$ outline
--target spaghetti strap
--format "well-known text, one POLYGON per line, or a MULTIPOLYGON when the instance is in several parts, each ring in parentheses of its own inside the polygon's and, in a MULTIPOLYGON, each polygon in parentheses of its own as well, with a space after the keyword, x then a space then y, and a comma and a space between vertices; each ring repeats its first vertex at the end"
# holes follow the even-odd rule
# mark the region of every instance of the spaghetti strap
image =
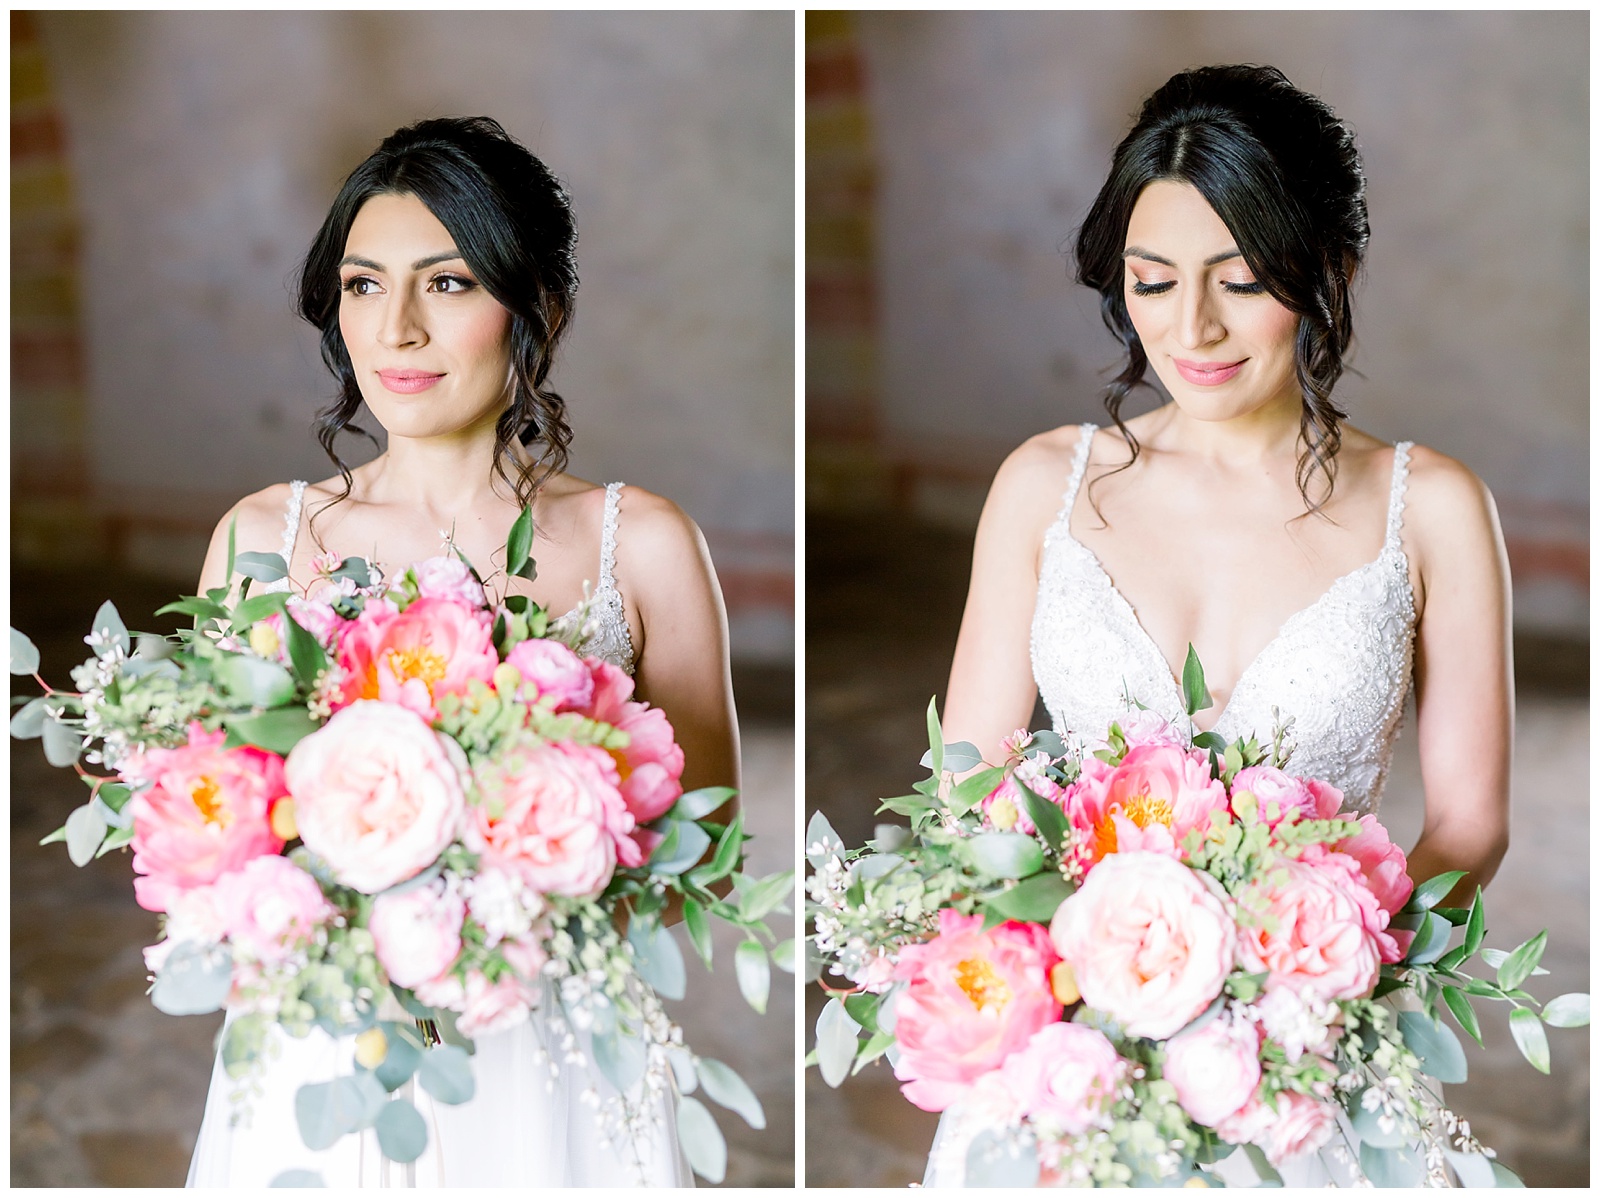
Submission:
POLYGON ((1409 456, 1415 442, 1403 441, 1394 445, 1393 472, 1387 518, 1385 548, 1398 547, 1405 500, 1405 492, 1408 476, 1409 456))
POLYGON ((290 589, 288 570, 292 565, 301 517, 304 494, 308 483, 303 479, 290 482, 290 494, 286 505, 284 517, 284 528, 280 550, 286 572, 284 577, 261 588, 261 592, 284 592, 290 589))
POLYGON ((617 528, 620 492, 625 484, 618 482, 607 483, 601 541, 600 573, 597 591, 614 590, 614 572, 617 528))
POLYGON ((1070 521, 1070 515, 1085 473, 1094 436, 1097 430, 1097 425, 1087 423, 1079 426, 1079 437, 1068 482, 1057 514, 1045 538, 1045 547, 1049 546, 1058 528, 1065 529, 1070 521))

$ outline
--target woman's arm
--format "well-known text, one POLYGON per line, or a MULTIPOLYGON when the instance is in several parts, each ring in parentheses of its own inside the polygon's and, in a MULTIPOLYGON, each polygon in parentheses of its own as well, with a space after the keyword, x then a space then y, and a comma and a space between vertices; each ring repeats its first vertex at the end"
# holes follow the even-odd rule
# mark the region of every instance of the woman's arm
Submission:
POLYGON ((1029 723, 1037 694, 1030 656, 1030 633, 1038 583, 1038 559, 1043 536, 1060 503, 1079 432, 1072 427, 1037 436, 1012 453, 997 472, 983 510, 975 540, 971 581, 943 707, 943 731, 946 742, 969 741, 993 764, 1003 761, 1002 739, 1029 723))
POLYGON ((1509 569, 1494 501, 1480 480, 1461 463, 1421 447, 1415 450, 1407 499, 1407 524, 1415 545, 1422 585, 1415 654, 1416 696, 1425 811, 1422 835, 1409 856, 1409 875, 1418 883, 1447 870, 1465 869, 1469 872, 1445 902, 1468 906, 1476 887, 1490 882, 1506 850, 1509 837, 1509 796, 1513 706, 1509 569))

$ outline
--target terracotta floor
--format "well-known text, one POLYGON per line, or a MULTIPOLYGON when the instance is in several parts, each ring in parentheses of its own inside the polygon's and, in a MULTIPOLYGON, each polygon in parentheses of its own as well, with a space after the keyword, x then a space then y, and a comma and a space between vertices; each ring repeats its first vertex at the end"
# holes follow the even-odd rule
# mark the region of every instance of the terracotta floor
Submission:
MULTIPOLYGON (((201 1117, 220 1015, 176 1018, 158 1013, 146 997, 141 947, 157 938, 157 917, 134 904, 127 855, 115 853, 81 870, 71 866, 62 845, 36 845, 80 801, 83 790, 70 773, 47 766, 37 743, 11 742, 12 989, 11 1183, 15 1186, 182 1186, 201 1117)), ((767 1016, 756 1016, 739 997, 730 968, 737 937, 718 936, 715 980, 693 964, 686 1001, 670 1005, 695 1050, 735 1065, 766 1108, 767 1131, 753 1132, 738 1117, 713 1107, 730 1143, 727 1186, 790 1186, 794 1179, 795 988, 789 975, 775 974, 767 1016)), ((791 673, 746 669, 735 680, 744 717, 746 807, 754 868, 765 873, 791 866, 794 853, 794 750, 791 673)), ((150 580, 85 576, 15 577, 12 622, 35 636, 46 658, 45 676, 60 685, 86 651, 81 643, 100 598, 111 594, 129 619, 172 598, 179 588, 150 580)))
MULTIPOLYGON (((806 804, 824 810, 847 843, 855 846, 873 833, 875 797, 907 793, 927 744, 922 714, 931 695, 943 693, 970 566, 970 538, 900 521, 889 535, 881 527, 811 514, 808 518, 806 804)), ((1490 945, 1511 949, 1544 926, 1551 932, 1544 963, 1553 976, 1533 979, 1529 989, 1541 998, 1589 987, 1589 714, 1586 646, 1522 637, 1517 646, 1519 680, 1512 847, 1490 891, 1490 945)), ((1446 1099, 1530 1186, 1587 1186, 1589 1179, 1589 1031, 1550 1029, 1554 1076, 1542 1077, 1523 1061, 1506 1031, 1505 1011, 1479 1006, 1488 1049, 1468 1044, 1470 1082, 1447 1088, 1446 1099)), ((888 1068, 880 1063, 831 1091, 813 1069, 806 1076, 806 1182, 816 1186, 903 1186, 920 1178, 937 1119, 905 1103, 888 1068)), ((1383 812, 1397 842, 1409 847, 1421 825, 1420 778, 1413 736, 1399 746, 1383 812)), ((824 998, 814 986, 807 994, 807 1047, 824 998)))

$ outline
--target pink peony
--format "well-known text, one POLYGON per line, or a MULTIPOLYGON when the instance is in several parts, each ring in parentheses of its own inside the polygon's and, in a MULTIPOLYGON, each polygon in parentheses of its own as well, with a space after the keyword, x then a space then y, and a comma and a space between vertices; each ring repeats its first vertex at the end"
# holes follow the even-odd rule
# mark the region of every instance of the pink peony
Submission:
MULTIPOLYGON (((1130 748, 1146 745, 1166 745, 1188 750, 1190 742, 1185 731, 1154 710, 1133 708, 1113 720, 1121 731, 1125 744, 1130 748)), ((1088 746, 1091 751, 1109 749, 1109 741, 1102 739, 1088 746)))
POLYGON ((589 672, 593 683, 593 692, 589 707, 582 713, 594 719, 614 723, 621 714, 623 704, 630 700, 634 690, 634 680, 623 671, 607 662, 594 658, 584 658, 584 665, 589 672))
POLYGON ((1257 800, 1259 819, 1275 827, 1291 810, 1298 812, 1297 818, 1312 819, 1330 819, 1336 814, 1342 799, 1342 793, 1328 785, 1298 778, 1270 766, 1260 765, 1242 769, 1235 775, 1232 785, 1232 795, 1236 803, 1244 793, 1253 794, 1257 800))
POLYGON ((402 706, 385 702, 361 701, 335 713, 324 727, 301 740, 290 753, 285 770, 300 835, 306 846, 326 861, 339 883, 371 895, 411 877, 432 863, 454 837, 465 803, 461 777, 466 771, 465 757, 453 740, 433 731, 422 717, 402 706))
POLYGON ((1265 1142, 1277 1117, 1274 1111, 1262 1099, 1258 1088, 1248 1098, 1240 1109, 1218 1121, 1214 1128, 1220 1138, 1228 1143, 1236 1144, 1253 1143, 1260 1144, 1265 1142))
POLYGON ((368 925, 373 938, 376 955, 392 982, 410 988, 434 978, 449 968, 461 951, 466 905, 460 894, 439 879, 396 893, 382 894, 374 901, 368 925))
POLYGON ((489 682, 499 661, 491 640, 491 626, 489 614, 446 599, 422 598, 412 603, 404 612, 393 613, 393 604, 369 602, 359 618, 348 626, 339 649, 339 663, 345 678, 334 698, 335 710, 361 700, 379 700, 404 706, 431 721, 437 718, 436 700, 443 695, 465 693, 471 681, 489 682))
POLYGON ((1069 790, 1066 810, 1077 837, 1079 862, 1087 872, 1109 855, 1143 850, 1178 857, 1180 842, 1190 830, 1208 828, 1212 811, 1227 811, 1229 799, 1221 782, 1211 777, 1207 756, 1164 744, 1146 744, 1130 749, 1119 766, 1112 766, 1091 756, 1084 760, 1082 774, 1069 790))
MULTIPOLYGON (((1405 853, 1391 842, 1384 826, 1373 815, 1364 815, 1358 821, 1361 831, 1337 844, 1338 851, 1356 860, 1368 885, 1382 910, 1390 919, 1402 909, 1412 896, 1413 884, 1408 874, 1405 853)), ((1382 961, 1394 964, 1402 960, 1415 934, 1412 930, 1380 930, 1377 937, 1382 961)), ((1388 928, 1388 919, 1382 927, 1388 928)))
POLYGON ((1132 1035, 1159 1039, 1172 1035, 1202 1012, 1217 995, 1234 962, 1237 932, 1224 895, 1214 880, 1159 852, 1119 852, 1104 859, 1057 911, 1050 928, 1051 939, 1071 970, 1085 1002, 1115 1019, 1132 1035))
POLYGON ((998 1072, 1029 1119, 1074 1136, 1107 1123, 1106 1108, 1115 1101, 1117 1089, 1127 1066, 1105 1034, 1086 1025, 1057 1021, 1038 1030, 1023 1049, 1008 1056, 998 1072))
POLYGON ((439 599, 470 608, 485 608, 487 600, 482 585, 474 578, 471 569, 457 557, 440 555, 417 563, 412 567, 420 599, 439 599))
POLYGON ((1277 1112, 1265 1136, 1256 1140, 1263 1147, 1270 1162, 1277 1166, 1294 1157, 1316 1150, 1329 1141, 1337 1124, 1333 1104, 1285 1089, 1276 1096, 1277 1112))
POLYGON ((1253 884, 1247 905, 1255 911, 1263 901, 1270 915, 1249 920, 1238 932, 1239 964, 1251 972, 1268 971, 1267 988, 1286 986, 1324 1000, 1359 998, 1370 994, 1378 978, 1379 952, 1375 929, 1386 920, 1353 858, 1312 845, 1299 860, 1289 860, 1253 884))
POLYGON ((280 853, 285 843, 270 827, 270 808, 285 792, 283 758, 254 746, 224 749, 225 732, 206 733, 197 722, 188 727, 188 744, 176 748, 150 750, 139 757, 133 776, 152 783, 128 803, 135 827, 133 840, 136 900, 147 910, 166 911, 182 891, 210 883, 256 857, 280 853))
POLYGON ((262 856, 250 861, 244 868, 221 878, 215 886, 218 905, 226 921, 229 939, 250 956, 263 963, 280 963, 288 960, 316 929, 335 914, 314 877, 283 856, 262 856))
POLYGON ((536 638, 522 641, 513 647, 506 659, 506 663, 516 668, 533 688, 540 699, 553 698, 557 710, 582 710, 592 702, 595 689, 594 679, 583 660, 565 645, 556 640, 536 638))
POLYGON ((611 751, 618 770, 622 797, 638 825, 648 823, 668 811, 682 794, 681 777, 684 766, 684 755, 663 712, 639 702, 625 702, 609 721, 629 736, 626 748, 611 751))
POLYGON ((1230 1024, 1225 1017, 1214 1018, 1202 1027, 1173 1036, 1165 1046, 1166 1057, 1161 1076, 1174 1086, 1179 1104, 1197 1123, 1212 1127, 1240 1111, 1253 1096, 1261 1079, 1260 1056, 1261 1034, 1250 1024, 1230 1024))
POLYGON ((490 864, 519 873, 535 891, 581 897, 597 895, 607 885, 619 860, 627 866, 642 864, 642 853, 629 835, 635 826, 618 787, 617 770, 609 754, 595 747, 566 744, 544 744, 506 754, 479 767, 475 778, 481 798, 467 811, 462 840, 490 864))
POLYGON ((530 995, 526 987, 511 975, 503 976, 499 982, 491 983, 485 975, 475 970, 468 974, 464 987, 465 995, 457 1028, 463 1035, 474 1039, 510 1029, 528 1018, 531 1007, 530 995))
POLYGON ((1051 994, 1047 973, 1057 960, 1041 925, 1009 921, 984 932, 982 915, 964 916, 947 907, 939 912, 939 932, 933 939, 901 949, 895 979, 908 983, 896 1006, 896 1033, 901 1055, 894 1069, 907 1099, 923 1110, 941 1111, 962 1096, 981 1075, 999 1066, 1012 1052, 1022 1049, 1037 1030, 1060 1019, 1061 1007, 1051 994))

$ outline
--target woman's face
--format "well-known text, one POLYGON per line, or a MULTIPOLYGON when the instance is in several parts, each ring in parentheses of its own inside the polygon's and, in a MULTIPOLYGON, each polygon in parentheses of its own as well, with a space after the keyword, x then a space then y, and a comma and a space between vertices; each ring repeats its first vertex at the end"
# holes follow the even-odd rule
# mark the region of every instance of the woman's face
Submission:
POLYGON ((1266 292, 1242 257, 1231 231, 1193 185, 1164 179, 1147 185, 1131 213, 1125 244, 1125 300, 1130 319, 1154 370, 1184 415, 1207 421, 1225 421, 1280 405, 1301 405, 1295 370, 1295 338, 1299 317, 1266 292))
POLYGON ((379 194, 364 202, 351 226, 340 266, 340 328, 364 400, 391 437, 423 438, 445 436, 492 426, 511 398, 510 315, 477 281, 445 227, 415 195, 379 194))

